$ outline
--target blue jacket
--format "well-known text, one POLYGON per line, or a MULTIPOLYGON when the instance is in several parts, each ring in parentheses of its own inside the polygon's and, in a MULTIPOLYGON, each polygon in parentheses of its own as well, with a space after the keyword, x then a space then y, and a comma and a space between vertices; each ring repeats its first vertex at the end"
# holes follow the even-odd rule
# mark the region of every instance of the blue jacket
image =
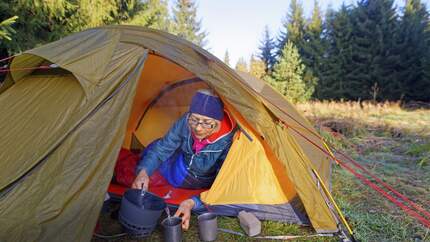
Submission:
MULTIPOLYGON (((164 137, 153 142, 144 151, 136 169, 137 174, 144 168, 150 177, 155 170, 159 168, 161 173, 168 181, 172 186, 177 187, 194 189, 205 188, 209 188, 212 184, 222 164, 226 157, 232 143, 232 139, 234 134, 234 129, 218 138, 218 139, 207 145, 198 153, 194 153, 192 149, 193 140, 190 128, 188 124, 188 119, 189 113, 185 113, 181 118, 177 120, 164 137)), ((193 198, 196 203, 195 208, 199 206, 201 202, 193 198)))

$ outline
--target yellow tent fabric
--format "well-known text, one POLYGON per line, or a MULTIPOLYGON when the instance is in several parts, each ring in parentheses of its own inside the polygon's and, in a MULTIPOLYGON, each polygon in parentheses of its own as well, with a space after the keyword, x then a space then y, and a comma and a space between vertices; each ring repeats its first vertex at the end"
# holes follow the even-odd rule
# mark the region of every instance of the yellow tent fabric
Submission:
MULTIPOLYGON (((259 170, 268 174, 266 188, 270 184, 273 192, 277 197, 262 198, 258 195, 242 194, 237 199, 264 203, 277 201, 281 203, 296 195, 300 197, 313 226, 319 232, 337 231, 336 220, 317 185, 311 169, 317 170, 328 186, 330 178, 330 159, 279 122, 281 121, 292 127, 304 127, 303 134, 322 147, 322 142, 312 127, 282 96, 267 85, 249 77, 239 75, 208 52, 186 41, 167 33, 135 26, 111 26, 89 30, 69 36, 61 40, 26 52, 13 60, 12 67, 36 67, 41 64, 57 64, 64 72, 60 74, 40 71, 13 71, 0 90, 0 241, 89 241, 106 189, 111 178, 116 157, 121 146, 130 146, 131 138, 137 127, 143 111, 164 87, 185 79, 198 78, 220 95, 237 121, 255 139, 251 142, 240 134, 235 147, 249 147, 253 145, 255 157, 248 156, 259 170)), ((232 162, 240 159, 232 156, 213 185, 221 190, 235 190, 233 184, 246 185, 243 180, 237 180, 227 177, 227 169, 246 165, 232 162), (222 181, 232 186, 222 188, 222 181)), ((203 198, 210 203, 216 204, 229 201, 222 193, 211 189, 203 198)), ((241 158, 249 154, 237 152, 237 156, 241 158)), ((167 123, 160 126, 160 130, 167 127, 167 123)))
MULTIPOLYGON (((210 190, 201 194, 201 199, 205 202, 212 205, 233 204, 283 204, 293 200, 296 193, 290 181, 285 181, 282 185, 275 175, 274 168, 266 155, 264 148, 255 136, 251 132, 247 132, 250 136, 252 140, 240 133, 236 134, 235 140, 225 161, 215 181, 210 190), (286 186, 283 190, 283 185, 286 186)), ((284 174, 283 178, 288 178, 284 174)))

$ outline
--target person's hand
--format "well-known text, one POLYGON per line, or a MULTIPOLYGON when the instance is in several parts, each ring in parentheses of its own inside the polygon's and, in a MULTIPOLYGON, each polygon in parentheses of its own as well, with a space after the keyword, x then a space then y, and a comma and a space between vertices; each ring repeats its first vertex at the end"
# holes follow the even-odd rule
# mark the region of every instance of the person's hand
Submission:
POLYGON ((191 211, 195 204, 195 203, 192 199, 189 199, 182 201, 174 216, 179 217, 181 217, 182 221, 182 229, 187 230, 188 230, 191 216, 191 211))
POLYGON ((146 169, 142 169, 137 176, 134 181, 132 185, 132 188, 137 189, 144 189, 145 191, 148 190, 149 184, 149 177, 145 170, 146 169))

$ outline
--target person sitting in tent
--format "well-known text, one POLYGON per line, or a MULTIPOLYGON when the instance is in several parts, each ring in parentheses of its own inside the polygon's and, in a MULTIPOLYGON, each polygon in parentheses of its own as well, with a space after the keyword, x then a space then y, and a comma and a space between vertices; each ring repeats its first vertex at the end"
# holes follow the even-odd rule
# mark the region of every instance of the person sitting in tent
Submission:
MULTIPOLYGON (((160 182, 157 180, 165 180, 171 185, 176 188, 195 189, 206 189, 210 188, 227 155, 232 143, 232 139, 235 132, 235 124, 228 114, 224 109, 220 98, 211 91, 207 89, 203 89, 197 91, 193 97, 188 112, 176 121, 164 137, 153 142, 145 149, 136 168, 136 177, 131 188, 142 189, 147 189, 153 183, 160 182)), ((194 196, 181 202, 175 216, 182 216, 182 228, 188 229, 191 214, 191 210, 199 210, 205 207, 198 196, 194 196)))

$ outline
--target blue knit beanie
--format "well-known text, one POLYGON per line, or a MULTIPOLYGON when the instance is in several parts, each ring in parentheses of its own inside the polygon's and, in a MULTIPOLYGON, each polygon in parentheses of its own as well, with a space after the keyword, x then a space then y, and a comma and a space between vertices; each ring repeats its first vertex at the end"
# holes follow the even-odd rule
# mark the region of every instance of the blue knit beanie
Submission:
POLYGON ((220 121, 223 119, 224 113, 223 108, 223 104, 220 98, 215 94, 211 91, 207 89, 201 89, 196 92, 192 99, 190 106, 190 112, 206 116, 220 121))

